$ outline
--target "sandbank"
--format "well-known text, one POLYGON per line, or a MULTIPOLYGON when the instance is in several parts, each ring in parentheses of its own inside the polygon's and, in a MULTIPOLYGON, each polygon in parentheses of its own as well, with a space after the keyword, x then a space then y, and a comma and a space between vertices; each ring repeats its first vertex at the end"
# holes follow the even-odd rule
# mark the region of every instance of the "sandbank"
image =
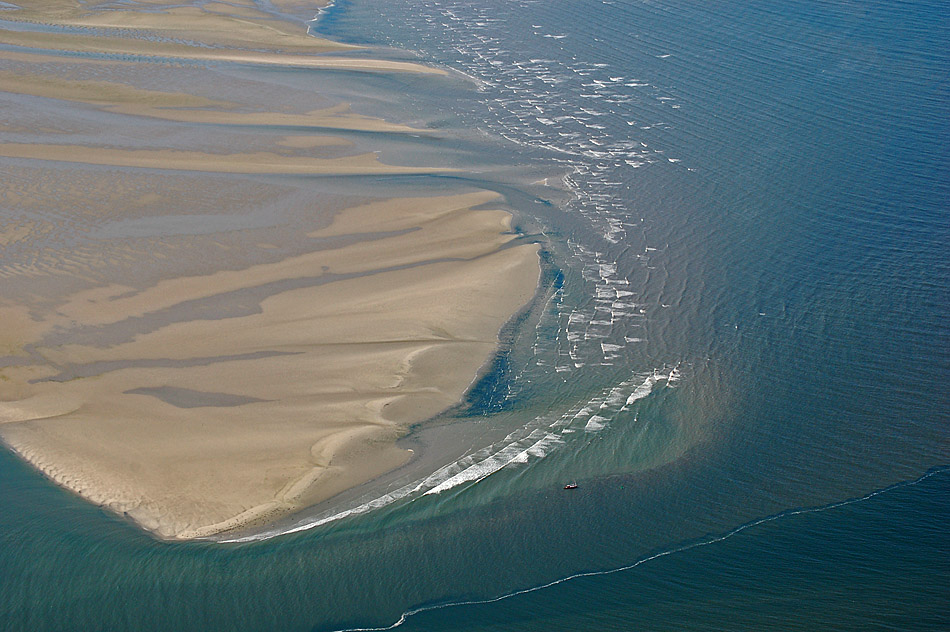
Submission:
POLYGON ((0 436, 21 455, 54 480, 95 502, 124 514, 163 537, 182 538, 205 536, 254 518, 293 510, 369 479, 403 462, 409 455, 392 445, 409 424, 423 420, 456 403, 496 346, 498 328, 534 294, 539 276, 535 245, 506 246, 507 213, 458 209, 458 198, 413 200, 411 217, 400 204, 377 204, 343 213, 341 223, 353 231, 362 217, 416 230, 246 270, 172 280, 139 293, 122 292, 121 298, 75 296, 47 319, 31 320, 23 329, 44 330, 99 325, 101 343, 110 339, 108 326, 178 303, 264 285, 290 275, 312 279, 307 287, 273 294, 260 302, 258 313, 228 319, 176 321, 115 344, 31 346, 29 362, 3 370, 0 436), (190 407, 142 391, 171 387, 209 395, 210 400, 190 407), (222 393, 251 403, 214 405, 222 393), (64 377, 64 371, 79 371, 84 377, 64 377))
POLYGON ((378 158, 383 137, 430 132, 359 114, 334 95, 313 93, 319 73, 353 70, 439 74, 439 70, 411 63, 337 56, 352 48, 306 35, 306 4, 285 0, 272 13, 247 0, 187 6, 146 0, 122 4, 45 0, 4 12, 3 19, 21 21, 22 29, 0 29, 0 42, 20 49, 0 51, 0 101, 9 115, 3 123, 0 240, 0 440, 53 481, 167 539, 197 538, 276 518, 371 480, 403 464, 412 455, 395 444, 409 427, 455 405, 497 349, 499 329, 535 294, 539 276, 538 246, 519 241, 501 196, 454 181, 420 181, 403 194, 394 182, 448 172, 444 167, 386 164, 378 158), (173 60, 207 60, 212 64, 179 64, 173 60))

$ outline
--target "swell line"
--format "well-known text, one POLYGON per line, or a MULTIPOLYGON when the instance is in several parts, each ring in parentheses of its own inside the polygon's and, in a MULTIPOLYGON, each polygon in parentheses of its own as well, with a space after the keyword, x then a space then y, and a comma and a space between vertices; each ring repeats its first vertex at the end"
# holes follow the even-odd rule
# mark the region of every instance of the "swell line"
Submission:
POLYGON ((792 516, 822 512, 862 502, 897 489, 914 486, 935 475, 950 471, 950 465, 935 466, 917 479, 902 481, 868 493, 862 496, 819 506, 789 509, 781 512, 747 522, 721 534, 710 536, 695 542, 664 550, 623 566, 604 570, 580 572, 536 586, 507 593, 493 598, 452 602, 415 608, 404 612, 396 622, 386 627, 373 627, 341 628, 332 632, 384 632, 401 626, 412 616, 430 611, 453 607, 496 603, 510 598, 543 590, 575 579, 609 575, 633 569, 650 561, 703 546, 719 543, 749 529, 763 524, 792 516))

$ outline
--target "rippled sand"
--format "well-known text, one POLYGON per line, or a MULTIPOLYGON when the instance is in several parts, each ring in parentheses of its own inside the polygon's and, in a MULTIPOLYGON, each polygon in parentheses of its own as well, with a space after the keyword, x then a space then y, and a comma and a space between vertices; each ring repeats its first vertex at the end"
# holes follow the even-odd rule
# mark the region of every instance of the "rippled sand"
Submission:
POLYGON ((0 102, 5 107, 0 158, 0 438, 53 480, 167 538, 198 537, 266 520, 332 496, 404 463, 412 455, 394 446, 409 424, 423 420, 456 403, 497 346, 497 331, 536 291, 539 270, 536 246, 518 242, 506 213, 497 194, 442 184, 433 194, 379 200, 360 186, 371 176, 432 174, 442 168, 388 164, 376 154, 373 136, 428 133, 353 113, 347 104, 314 90, 321 73, 343 68, 374 73, 439 73, 413 64, 341 57, 350 47, 307 36, 299 3, 279 2, 280 19, 247 2, 167 5, 156 1, 122 5, 52 1, 3 12, 0 43, 19 47, 0 51, 0 102))

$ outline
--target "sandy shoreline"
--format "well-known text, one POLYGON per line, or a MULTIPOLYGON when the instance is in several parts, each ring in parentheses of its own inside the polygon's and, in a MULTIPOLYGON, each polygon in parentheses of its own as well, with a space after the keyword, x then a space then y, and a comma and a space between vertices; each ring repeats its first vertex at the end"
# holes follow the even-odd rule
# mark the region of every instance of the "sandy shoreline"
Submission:
POLYGON ((348 131, 413 132, 418 130, 352 113, 347 105, 269 75, 268 65, 317 72, 337 68, 390 72, 431 72, 420 65, 319 55, 350 48, 309 37, 302 25, 262 13, 251 2, 187 7, 142 1, 152 12, 106 10, 62 0, 51 0, 4 13, 4 19, 54 26, 52 31, 0 31, 0 41, 31 50, 0 51, 0 97, 14 115, 2 126, 0 199, 10 210, 0 217, 0 319, 0 439, 51 480, 167 539, 196 538, 271 519, 331 497, 403 464, 410 454, 394 445, 408 427, 456 404, 497 347, 499 328, 535 294, 539 276, 537 245, 518 243, 498 194, 444 185, 428 195, 379 199, 360 191, 358 178, 436 173, 440 168, 382 164, 367 141, 340 137, 348 131), (150 62, 55 55, 55 51, 106 52, 260 64, 238 79, 213 67, 183 68, 150 62), (306 176, 357 178, 350 190, 329 194, 306 176), (89 35, 55 31, 60 26, 95 28, 89 35), (305 134, 288 135, 287 126, 313 128, 305 134), (30 61, 32 54, 47 60, 41 67, 30 61))

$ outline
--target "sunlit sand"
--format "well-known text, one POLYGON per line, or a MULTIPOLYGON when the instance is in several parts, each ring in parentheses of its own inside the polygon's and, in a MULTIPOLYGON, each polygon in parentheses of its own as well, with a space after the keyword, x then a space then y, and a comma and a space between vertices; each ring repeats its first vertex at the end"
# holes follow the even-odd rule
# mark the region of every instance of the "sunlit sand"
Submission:
MULTIPOLYGON (((444 166, 404 166, 379 157, 371 140, 335 136, 350 131, 392 134, 429 133, 353 112, 347 106, 268 80, 266 67, 440 74, 422 65, 342 57, 350 47, 311 38, 303 25, 262 13, 251 3, 208 3, 188 8, 147 1, 150 13, 61 0, 4 12, 4 19, 91 30, 1 30, 0 42, 21 47, 0 53, 0 98, 12 113, 3 125, 0 241, 0 439, 50 479, 166 538, 194 538, 267 521, 361 484, 405 463, 412 455, 394 443, 410 427, 456 404, 498 347, 498 330, 535 294, 539 273, 537 246, 519 241, 499 195, 444 185, 438 193, 383 199, 367 197, 359 188, 359 177, 446 173, 444 166), (246 77, 233 79, 211 67, 174 65, 176 59, 265 66, 246 77), (350 177, 330 196, 306 178, 350 177)), ((279 2, 282 9, 306 11, 294 2, 279 2)))

